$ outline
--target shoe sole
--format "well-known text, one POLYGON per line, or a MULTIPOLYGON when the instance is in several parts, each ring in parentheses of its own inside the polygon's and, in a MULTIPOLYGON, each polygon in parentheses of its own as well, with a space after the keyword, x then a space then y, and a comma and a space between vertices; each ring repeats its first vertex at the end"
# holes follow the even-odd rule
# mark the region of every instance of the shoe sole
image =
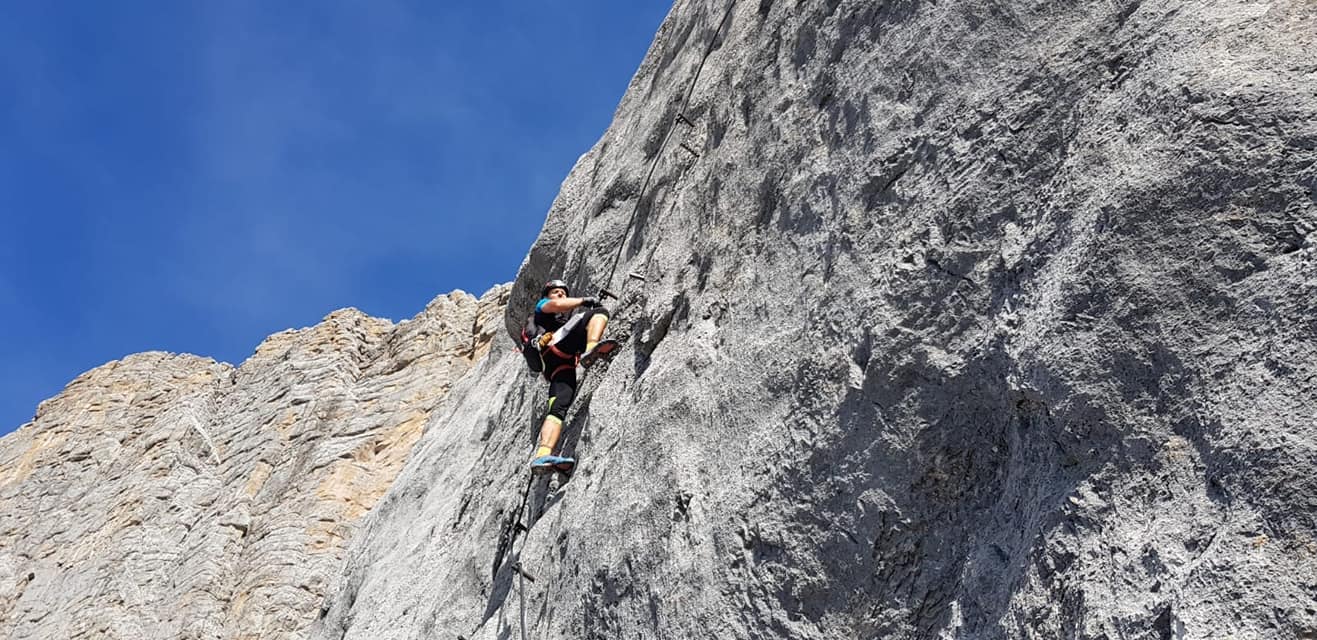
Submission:
POLYGON ((581 365, 587 368, 600 361, 609 359, 620 348, 621 344, 614 341, 605 341, 596 346, 596 349, 580 359, 581 365), (603 351, 599 350, 599 346, 610 345, 603 351))

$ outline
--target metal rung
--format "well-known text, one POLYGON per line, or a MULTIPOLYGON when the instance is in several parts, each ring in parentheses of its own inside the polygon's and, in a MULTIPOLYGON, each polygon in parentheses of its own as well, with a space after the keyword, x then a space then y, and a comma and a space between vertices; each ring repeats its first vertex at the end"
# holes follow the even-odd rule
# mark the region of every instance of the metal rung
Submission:
POLYGON ((535 583, 535 578, 522 568, 519 562, 512 564, 513 569, 528 580, 535 583))

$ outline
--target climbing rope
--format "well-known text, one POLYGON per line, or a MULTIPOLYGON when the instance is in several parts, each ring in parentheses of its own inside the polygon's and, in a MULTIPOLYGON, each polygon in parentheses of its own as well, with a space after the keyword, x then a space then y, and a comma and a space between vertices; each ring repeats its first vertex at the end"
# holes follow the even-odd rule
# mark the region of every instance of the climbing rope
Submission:
MULTIPOLYGON (((634 224, 639 207, 648 189, 659 160, 678 124, 683 123, 694 126, 685 116, 685 111, 705 65, 717 44, 721 35, 731 16, 737 0, 729 0, 721 20, 703 55, 692 80, 683 98, 674 122, 670 124, 650 165, 624 231, 606 281, 607 285, 611 287, 616 268, 619 262, 628 237, 634 224)), ((623 291, 627 283, 623 282, 623 291)))
MULTIPOLYGON (((675 117, 675 121, 668 128, 651 162, 621 238, 608 277, 605 281, 608 287, 612 286, 614 276, 627 240, 635 221, 640 206, 648 189, 659 160, 678 124, 695 125, 684 115, 708 59, 717 45, 730 19, 737 0, 729 0, 717 28, 704 51, 691 82, 687 88, 675 117)), ((630 280, 628 277, 616 294, 606 288, 600 291, 600 295, 614 298, 621 305, 621 296, 630 280)), ((693 155, 699 157, 697 153, 684 143, 680 145, 693 155)))
POLYGON ((505 523, 496 552, 492 569, 492 577, 496 578, 504 558, 510 553, 515 557, 515 547, 516 541, 522 531, 529 529, 522 522, 528 499, 529 494, 536 476, 532 475, 522 493, 521 500, 516 512, 505 523))
MULTIPOLYGON (((521 565, 520 559, 516 551, 516 543, 521 533, 529 531, 529 519, 525 518, 530 493, 537 476, 531 475, 524 488, 518 508, 505 523, 501 534, 492 569, 491 580, 496 581, 504 559, 510 556, 512 560, 511 568, 518 574, 521 632, 522 638, 526 638, 525 617, 525 580, 535 581, 521 565)), ((465 640, 465 636, 458 635, 459 640, 465 640)), ((501 632, 497 637, 502 637, 501 632)))
MULTIPOLYGON (((694 125, 684 115, 707 60, 711 55, 732 15, 737 0, 729 0, 719 24, 702 56, 693 78, 684 95, 674 121, 668 128, 651 162, 632 210, 605 282, 610 288, 627 239, 634 225, 637 213, 651 182, 659 160, 678 124, 694 125)), ((521 638, 526 639, 525 600, 525 581, 535 581, 523 568, 516 550, 516 543, 522 532, 529 532, 529 518, 523 523, 529 502, 529 496, 537 476, 532 475, 523 491, 520 504, 513 519, 504 525, 496 552, 492 570, 492 579, 496 580, 504 559, 510 556, 513 560, 512 569, 518 574, 521 630, 521 638)), ((683 143, 682 147, 697 157, 699 154, 683 143)), ((604 293, 618 299, 605 288, 604 293)))

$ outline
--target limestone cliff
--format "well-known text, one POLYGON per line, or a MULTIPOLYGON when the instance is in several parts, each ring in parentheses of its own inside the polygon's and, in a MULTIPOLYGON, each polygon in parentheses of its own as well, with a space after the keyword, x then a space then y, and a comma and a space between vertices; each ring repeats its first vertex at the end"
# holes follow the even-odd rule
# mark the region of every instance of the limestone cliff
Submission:
POLYGON ((151 353, 87 374, 0 448, 0 630, 13 637, 311 638, 340 640, 561 638, 1296 639, 1317 637, 1317 91, 1317 6, 1310 1, 1171 1, 681 0, 665 21, 604 136, 573 168, 511 290, 436 301, 438 313, 395 327, 346 312, 309 331, 274 337, 242 368, 151 353), (545 393, 508 341, 540 283, 552 275, 619 294, 609 332, 625 344, 613 362, 589 372, 567 423, 564 449, 581 460, 575 475, 527 482, 526 464, 545 393))
POLYGON ((519 357, 500 348, 461 381, 357 539, 311 636, 324 639, 497 638, 1034 638, 1317 638, 1317 271, 1313 262, 1317 147, 1317 6, 1310 1, 1065 1, 683 0, 672 9, 601 141, 571 171, 516 282, 507 323, 516 326, 540 282, 553 275, 620 294, 610 330, 626 347, 608 367, 591 371, 567 425, 566 450, 581 459, 575 477, 533 484, 525 533, 511 556, 498 557, 500 535, 517 511, 544 385, 525 375, 519 357))
POLYGON ((58 396, 41 404, 34 420, 0 441, 0 637, 15 639, 116 638, 303 638, 331 578, 340 571, 345 546, 364 515, 388 488, 452 384, 489 351, 493 334, 500 328, 509 287, 502 286, 477 299, 460 291, 437 298, 418 317, 396 324, 349 309, 335 312, 314 327, 270 336, 240 368, 189 355, 143 353, 107 364, 78 377, 58 396))

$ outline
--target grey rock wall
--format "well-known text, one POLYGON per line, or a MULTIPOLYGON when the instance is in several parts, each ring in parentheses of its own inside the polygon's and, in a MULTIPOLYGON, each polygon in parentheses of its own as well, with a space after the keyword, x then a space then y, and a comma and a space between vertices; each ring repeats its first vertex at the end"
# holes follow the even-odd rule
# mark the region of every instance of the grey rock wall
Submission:
POLYGON ((335 639, 472 638, 1317 638, 1317 274, 1313 230, 1317 222, 1317 6, 1308 1, 1240 2, 746 1, 683 0, 672 9, 603 137, 570 173, 516 281, 505 323, 514 330, 542 280, 553 275, 620 293, 610 332, 627 346, 607 368, 591 371, 567 425, 566 450, 581 459, 577 474, 531 485, 527 532, 497 565, 500 534, 517 512, 545 386, 524 372, 519 357, 500 346, 455 386, 401 473, 356 536, 310 636, 335 639), (713 47, 678 123, 684 96, 711 42, 713 47))
POLYGON ((340 571, 345 544, 403 466, 433 411, 457 379, 486 354, 501 323, 509 288, 503 285, 477 299, 460 291, 435 299, 419 316, 396 325, 349 309, 333 312, 315 327, 271 335, 240 368, 189 355, 145 352, 88 371, 39 407, 35 420, 0 441, 0 637, 15 639, 253 639, 305 637, 330 579, 340 571))
POLYGON ((686 0, 673 7, 605 134, 569 174, 515 283, 476 298, 455 292, 398 326, 346 309, 313 328, 271 336, 241 368, 190 356, 142 353, 88 372, 39 409, 35 421, 0 441, 0 636, 16 638, 865 638, 1296 639, 1317 637, 1317 267, 1317 6, 1310 2, 1003 2, 686 0), (515 332, 541 282, 554 275, 619 294, 609 332, 626 346, 611 364, 589 372, 567 425, 564 449, 581 460, 576 475, 528 482, 525 466, 546 395, 499 326, 515 332), (508 545, 513 522, 530 526, 508 545))

